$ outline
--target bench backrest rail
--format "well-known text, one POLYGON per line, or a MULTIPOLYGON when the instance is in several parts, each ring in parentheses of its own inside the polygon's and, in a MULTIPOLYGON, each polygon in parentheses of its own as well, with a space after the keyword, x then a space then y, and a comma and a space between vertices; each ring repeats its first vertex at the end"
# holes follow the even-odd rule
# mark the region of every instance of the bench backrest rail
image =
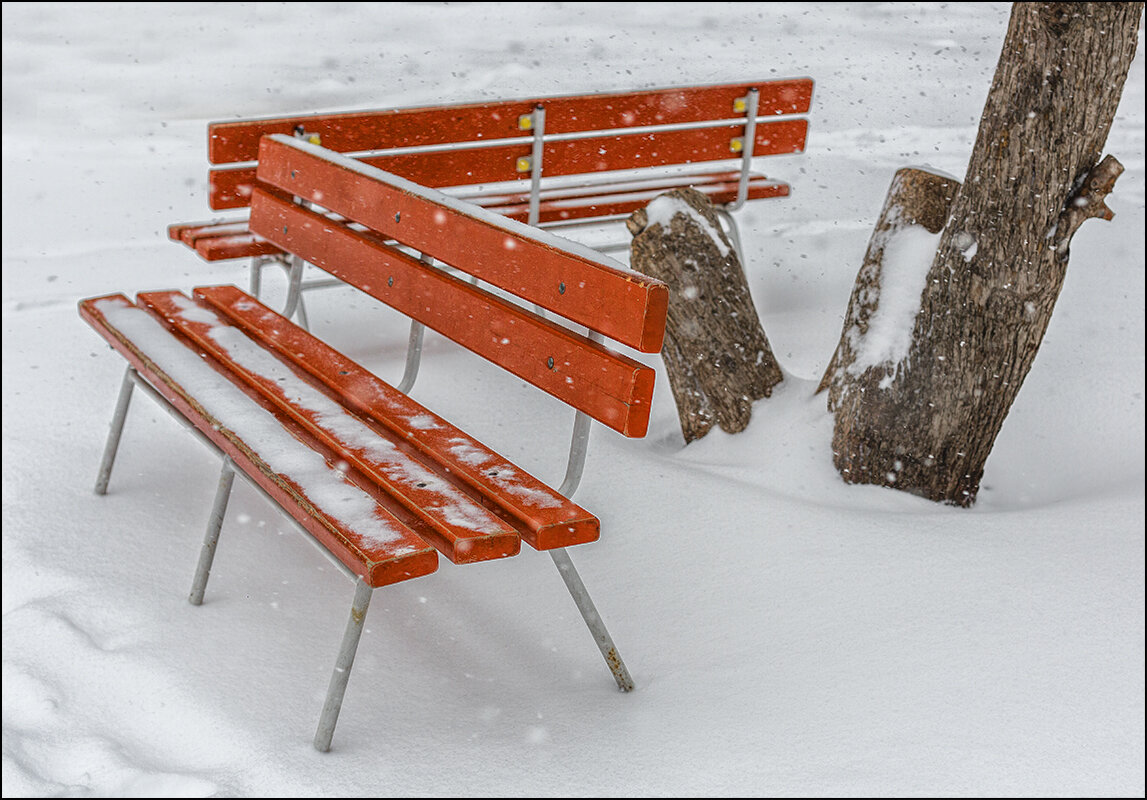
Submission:
POLYGON ((737 159, 744 165, 754 156, 802 152, 807 132, 807 120, 794 116, 809 111, 813 84, 810 78, 474 104, 212 123, 209 127, 209 160, 216 165, 242 164, 212 170, 210 205, 217 210, 249 206, 260 136, 277 133, 313 137, 324 146, 432 188, 460 187, 529 179, 532 197, 536 199, 542 174, 551 177, 737 159))
POLYGON ((625 435, 642 436, 647 428, 653 370, 572 329, 580 325, 642 352, 658 352, 663 338, 667 291, 662 283, 628 271, 597 252, 451 198, 319 147, 283 135, 265 138, 252 202, 251 229, 271 242, 391 306, 625 435), (569 328, 432 265, 439 262, 461 270, 527 303, 534 303, 568 321, 569 328), (291 201, 295 197, 338 215, 336 219, 291 201), (421 260, 392 245, 393 241, 422 254, 421 260))

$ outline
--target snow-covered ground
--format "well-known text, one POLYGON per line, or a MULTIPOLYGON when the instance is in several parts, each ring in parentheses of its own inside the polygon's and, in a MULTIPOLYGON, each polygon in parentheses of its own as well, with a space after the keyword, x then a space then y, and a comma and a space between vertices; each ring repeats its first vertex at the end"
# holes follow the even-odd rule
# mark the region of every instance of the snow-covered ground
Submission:
MULTIPOLYGON (((881 488, 844 486, 830 463, 831 418, 812 391, 835 347, 853 281, 894 169, 924 164, 962 177, 1005 31, 1008 3, 3 4, 3 796, 1144 795, 1144 56, 1136 58, 1107 148, 1128 167, 1110 201, 1115 220, 1087 223, 1076 238, 1066 284, 1038 358, 996 443, 976 508, 961 511, 881 488), (76 300, 104 293, 247 281, 240 264, 206 264, 164 236, 167 223, 206 218, 205 122, 284 113, 444 103, 807 75, 817 80, 808 152, 759 165, 795 186, 791 199, 752 203, 742 215, 748 274, 758 311, 787 378, 740 435, 714 434, 685 448, 663 374, 648 438, 632 441, 596 428, 578 501, 603 519, 602 540, 571 552, 639 687, 620 696, 548 557, 528 549, 514 559, 440 571, 376 593, 331 754, 317 754, 309 744, 351 598, 351 585, 250 488, 237 482, 204 606, 185 601, 218 473, 213 457, 143 396, 134 403, 109 495, 91 491, 123 364, 76 315, 76 300)), ((434 336, 414 396, 544 479, 559 481, 571 418, 547 397, 434 336)), ((405 325, 341 289, 308 295, 314 329, 386 377, 400 375, 405 325)))

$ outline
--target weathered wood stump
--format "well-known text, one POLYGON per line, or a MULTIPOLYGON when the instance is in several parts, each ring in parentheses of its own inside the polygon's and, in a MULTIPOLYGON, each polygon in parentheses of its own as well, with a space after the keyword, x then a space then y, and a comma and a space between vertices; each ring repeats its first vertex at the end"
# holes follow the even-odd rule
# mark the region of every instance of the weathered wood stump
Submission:
POLYGON ((686 443, 704 437, 715 424, 730 434, 744 430, 750 421, 753 401, 766 397, 783 378, 757 314, 738 255, 724 233, 708 198, 694 189, 680 189, 661 195, 626 221, 633 236, 630 265, 639 272, 663 280, 670 288, 666 335, 662 353, 686 443))
POLYGON ((859 393, 876 388, 895 374, 901 357, 907 352, 928 269, 934 257, 938 234, 942 232, 959 180, 916 168, 903 168, 895 174, 855 282, 837 349, 817 388, 817 393, 829 389, 828 406, 833 412, 839 408, 847 389, 856 388, 859 393), (917 274, 911 274, 914 267, 921 267, 917 274), (923 262, 913 265, 914 257, 923 262))

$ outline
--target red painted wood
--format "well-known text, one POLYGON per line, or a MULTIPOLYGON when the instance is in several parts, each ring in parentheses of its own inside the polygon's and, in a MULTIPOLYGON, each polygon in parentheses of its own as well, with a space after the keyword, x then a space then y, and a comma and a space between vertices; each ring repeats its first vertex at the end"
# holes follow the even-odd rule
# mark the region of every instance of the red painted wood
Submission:
POLYGON ((643 436, 647 430, 654 370, 439 269, 431 267, 383 243, 381 238, 357 231, 293 203, 288 198, 257 189, 249 225, 254 230, 280 246, 398 310, 627 436, 643 436))
POLYGON ((249 233, 249 231, 245 220, 216 220, 208 222, 197 222, 173 224, 168 226, 168 236, 173 240, 180 241, 193 247, 196 240, 203 238, 227 236, 249 233))
MULTIPOLYGON (((743 125, 727 125, 709 128, 606 136, 564 141, 547 141, 543 154, 543 172, 547 178, 651 167, 660 167, 703 163, 738 158, 739 154, 731 148, 731 141, 743 134, 743 125)), ((518 160, 530 156, 533 148, 528 140, 518 144, 466 148, 448 151, 363 157, 362 162, 431 188, 438 188, 518 180, 529 176, 518 169, 518 160)), ((803 152, 807 140, 808 122, 802 118, 758 123, 756 128, 754 157, 803 152)), ((211 208, 219 210, 249 205, 251 188, 257 180, 253 167, 212 170, 209 175, 211 208)))
POLYGON ((206 261, 215 261, 249 257, 282 254, 282 250, 271 243, 253 234, 248 234, 220 237, 210 237, 196 240, 194 246, 197 253, 206 261))
POLYGON ((283 251, 249 231, 246 220, 204 223, 181 223, 168 226, 168 234, 171 239, 185 244, 207 261, 214 261, 257 256, 281 254, 283 251))
MULTIPOLYGON (((259 179, 381 233, 577 323, 643 352, 659 352, 663 339, 669 290, 659 281, 603 263, 598 257, 565 250, 543 239, 536 230, 509 223, 430 190, 421 190, 348 158, 283 137, 265 138, 259 165, 259 179)), ((251 229, 287 250, 280 227, 257 226, 252 213, 251 229)))
POLYGON ((380 424, 474 490, 483 503, 519 528, 523 540, 537 549, 564 547, 597 540, 600 526, 596 518, 557 492, 334 349, 233 286, 197 287, 194 295, 268 349, 314 378, 351 410, 380 424))
POLYGON ((541 97, 521 100, 302 116, 211 123, 208 132, 208 155, 213 165, 256 160, 260 137, 270 134, 292 135, 300 125, 307 134, 319 134, 322 146, 341 152, 532 136, 531 131, 519 128, 519 116, 529 114, 540 104, 546 109, 546 132, 555 134, 654 125, 684 124, 741 117, 745 114, 734 110, 734 102, 755 87, 759 90, 758 114, 762 117, 808 112, 813 88, 811 78, 690 87, 682 87, 572 96, 541 97))
MULTIPOLYGON (((671 187, 632 192, 563 198, 539 202, 538 223, 546 223, 604 218, 615 216, 626 216, 647 205, 659 195, 675 187, 671 187)), ((700 183, 694 182, 687 185, 705 194, 716 205, 730 203, 738 197, 738 182, 726 182, 700 183)), ((529 219, 529 200, 512 203, 497 203, 501 198, 486 197, 473 202, 478 205, 512 219, 524 222, 529 219)), ((749 182, 746 200, 770 198, 788 196, 790 188, 787 184, 766 179, 749 182)))
MULTIPOLYGON (((437 552, 408 528, 398 541, 382 544, 366 541, 355 532, 316 508, 299 485, 288 476, 274 472, 259 456, 259 444, 241 440, 223 421, 210 417, 197 400, 173 379, 159 370, 146 353, 147 343, 134 342, 108 322, 98 306, 106 300, 125 308, 133 305, 121 294, 80 301, 80 315, 164 397, 203 434, 231 458, 235 465, 258 484, 289 514, 351 570, 375 587, 429 574, 437 569, 437 552)), ((400 531, 407 526, 380 504, 376 513, 400 531)), ((226 377, 228 370, 206 357, 204 361, 226 377)), ((343 479, 333 467, 335 462, 332 458, 332 480, 343 479)))
MULTIPOLYGON (((706 194, 714 204, 726 204, 736 199, 739 173, 725 172, 703 176, 678 176, 600 183, 580 187, 575 190, 542 191, 539 207, 539 223, 547 223, 627 215, 644 206, 660 193, 689 186, 706 194), (632 187, 644 183, 650 187, 637 194, 631 189, 617 190, 618 186, 632 187)), ((237 235, 233 239, 194 246, 206 260, 278 254, 284 251, 264 241, 256 242, 237 235)), ((450 194, 523 223, 528 220, 529 198, 527 193, 517 192, 505 195, 450 194)), ((790 185, 755 174, 749 184, 746 200, 786 197, 790 194, 790 185)), ((169 237, 180 240, 178 229, 190 228, 191 224, 169 226, 169 237)), ((245 222, 236 223, 247 230, 245 222)))
MULTIPOLYGON (((140 293, 137 303, 162 317, 168 325, 226 367, 269 402, 275 409, 304 429, 340 460, 354 467, 426 524, 417 533, 455 563, 468 563, 514 555, 520 550, 520 537, 513 527, 492 514, 456 486, 448 474, 440 474, 433 462, 403 450, 407 464, 397 468, 382 456, 373 454, 390 445, 399 450, 389 433, 363 422, 378 438, 371 445, 345 440, 333 423, 305 407, 271 376, 262 375, 235 362, 212 334, 213 326, 204 319, 214 314, 198 305, 199 314, 182 314, 182 296, 171 292, 140 293)), ((310 383, 307 373, 299 374, 285 361, 285 366, 306 383, 310 383)), ((217 318, 217 327, 230 327, 223 319, 217 318)), ((327 394, 336 403, 340 402, 337 395, 327 394)))
MULTIPOLYGON (((539 198, 542 203, 552 200, 620 194, 635 191, 667 191, 684 186, 696 186, 715 183, 736 182, 740 176, 740 171, 726 170, 715 172, 687 173, 674 175, 646 175, 623 177, 616 174, 586 174, 580 179, 572 178, 562 181, 560 185, 544 185, 539 192, 539 198)), ((501 193, 486 191, 479 187, 466 187, 461 190, 447 192, 450 196, 485 207, 528 203, 531 194, 524 187, 501 193)), ((750 173, 750 181, 768 180, 759 173, 750 173)))

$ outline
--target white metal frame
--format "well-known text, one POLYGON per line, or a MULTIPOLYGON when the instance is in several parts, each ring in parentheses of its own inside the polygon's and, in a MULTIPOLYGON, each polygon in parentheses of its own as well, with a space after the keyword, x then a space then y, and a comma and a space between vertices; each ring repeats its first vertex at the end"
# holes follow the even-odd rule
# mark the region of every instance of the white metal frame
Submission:
MULTIPOLYGON (((262 487, 239 470, 229 456, 199 430, 130 364, 125 371, 97 476, 95 492, 100 495, 106 494, 134 389, 138 386, 222 459, 221 471, 189 597, 191 605, 202 604, 236 473, 240 474, 274 505, 279 506, 262 487)), ((374 589, 339 561, 293 518, 287 517, 344 574, 353 580, 355 587, 350 614, 340 645, 313 741, 314 747, 321 752, 329 751, 371 598, 374 589)), ((558 548, 548 552, 594 639, 621 692, 633 691, 634 682, 566 549, 558 548)), ((575 415, 565 476, 558 492, 569 499, 576 492, 584 471, 592 419, 579 410, 575 415)), ((408 394, 416 379, 421 359, 424 326, 412 320, 404 373, 398 388, 408 394)), ((590 330, 588 337, 600 343, 604 337, 590 330)))

